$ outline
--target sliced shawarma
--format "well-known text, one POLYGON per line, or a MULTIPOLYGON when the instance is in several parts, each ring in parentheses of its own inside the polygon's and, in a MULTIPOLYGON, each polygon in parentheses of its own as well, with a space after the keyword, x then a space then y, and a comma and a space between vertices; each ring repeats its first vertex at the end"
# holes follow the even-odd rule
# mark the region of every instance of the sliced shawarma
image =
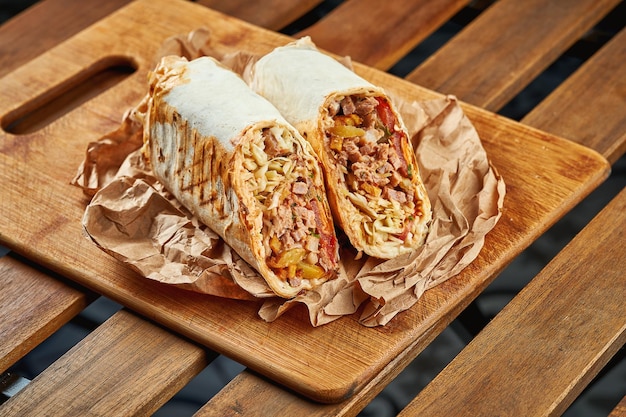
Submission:
POLYGON ((311 143, 323 166, 329 200, 335 221, 344 231, 356 249, 374 257, 389 259, 422 246, 428 231, 432 215, 430 201, 420 177, 417 162, 403 121, 383 89, 368 82, 330 56, 319 51, 308 37, 275 49, 260 59, 247 70, 246 79, 252 88, 273 103, 287 120, 311 143))
POLYGON ((290 298, 337 276, 338 262, 338 246, 319 162, 310 145, 280 114, 267 100, 253 92, 239 76, 211 58, 204 57, 189 61, 180 57, 168 56, 163 59, 150 75, 150 94, 144 124, 144 154, 158 180, 198 219, 220 235, 239 255, 261 274, 273 291, 281 297, 290 298))

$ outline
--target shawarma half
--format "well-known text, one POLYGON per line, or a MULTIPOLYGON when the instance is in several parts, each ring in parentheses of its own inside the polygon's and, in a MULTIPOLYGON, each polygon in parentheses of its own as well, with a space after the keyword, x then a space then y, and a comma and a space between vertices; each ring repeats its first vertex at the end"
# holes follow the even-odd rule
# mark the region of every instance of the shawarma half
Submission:
POLYGON ((252 89, 272 102, 286 119, 311 143, 323 166, 328 197, 336 224, 341 227, 355 248, 371 256, 388 259, 414 250, 424 244, 432 216, 430 201, 419 174, 419 170, 406 128, 399 114, 383 89, 368 82, 330 56, 319 51, 309 38, 305 37, 275 49, 248 68, 245 77, 252 89))
POLYGON ((319 161, 308 142, 282 116, 272 104, 251 90, 241 77, 208 56, 189 61, 182 57, 169 56, 163 58, 149 76, 150 91, 144 125, 144 141, 143 152, 158 180, 198 219, 217 233, 246 261, 261 274, 275 294, 289 299, 338 275, 338 246, 319 161))

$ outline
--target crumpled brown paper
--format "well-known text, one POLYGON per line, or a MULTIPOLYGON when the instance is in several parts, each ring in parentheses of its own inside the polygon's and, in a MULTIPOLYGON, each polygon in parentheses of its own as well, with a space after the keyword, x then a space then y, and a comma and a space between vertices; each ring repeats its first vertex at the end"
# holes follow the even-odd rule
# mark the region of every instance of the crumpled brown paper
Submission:
MULTIPOLYGON (((365 326, 385 325, 398 313, 411 307, 426 290, 456 275, 476 258, 483 245, 485 236, 500 219, 505 191, 504 181, 490 164, 476 131, 453 96, 425 102, 395 102, 411 135, 423 179, 433 206, 433 220, 425 245, 413 253, 386 261, 371 258, 355 261, 356 252, 346 243, 341 251, 342 269, 338 278, 289 300, 274 296, 262 278, 209 228, 201 224, 160 185, 145 165, 139 149, 142 144, 142 117, 145 110, 145 99, 126 113, 119 128, 88 146, 85 158, 72 182, 93 198, 85 210, 83 225, 88 236, 102 249, 138 272, 144 277, 197 292, 244 300, 264 300, 258 314, 265 320, 273 321, 294 305, 303 304, 308 308, 311 325, 318 326, 355 312, 363 305, 360 321, 365 326)), ((212 55, 240 73, 254 57, 246 54, 231 54, 219 44, 214 44, 208 31, 200 29, 185 36, 173 37, 164 43, 155 61, 169 53, 193 59, 202 55, 212 55)))

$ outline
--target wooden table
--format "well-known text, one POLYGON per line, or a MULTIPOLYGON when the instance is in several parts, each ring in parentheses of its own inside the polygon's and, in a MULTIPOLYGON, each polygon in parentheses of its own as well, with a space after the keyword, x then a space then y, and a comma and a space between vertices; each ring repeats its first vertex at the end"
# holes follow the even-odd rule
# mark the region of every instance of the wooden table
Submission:
MULTIPOLYGON (((138 1, 105 16, 128 2, 81 2, 82 14, 62 0, 45 0, 0 28, 0 39, 6 39, 0 106, 3 128, 0 161, 2 189, 0 240, 17 254, 0 258, 3 284, 0 362, 4 371, 101 294, 126 306, 0 408, 4 415, 67 411, 104 415, 142 415, 154 412, 220 353, 249 367, 200 410, 197 415, 295 415, 355 415, 455 318, 492 281, 501 269, 608 176, 609 161, 616 161, 625 149, 623 99, 624 30, 520 123, 492 114, 619 2, 570 1, 561 11, 553 2, 520 3, 502 0, 481 13, 462 33, 407 76, 414 85, 383 72, 460 9, 465 1, 446 1, 437 8, 419 0, 395 8, 368 0, 346 2, 297 35, 308 34, 323 48, 380 69, 357 64, 357 71, 379 84, 421 100, 452 92, 465 101, 464 108, 479 132, 488 153, 508 184, 505 212, 476 261, 459 276, 427 292, 421 302, 382 329, 365 329, 350 317, 312 330, 296 313, 269 325, 255 317, 255 305, 190 294, 144 281, 88 243, 79 232, 85 199, 67 184, 87 142, 117 126, 123 111, 140 98, 154 51, 166 37, 207 25, 227 50, 266 50, 287 40, 284 36, 259 29, 196 4, 138 1), (85 102, 79 93, 52 107, 76 107, 41 129, 41 121, 16 121, 86 76, 93 82, 95 73, 115 65, 132 68, 96 84, 106 91, 85 102), (382 10, 364 15, 350 31, 330 31, 358 10, 382 10), (551 28, 542 37, 504 36, 513 32, 537 33, 538 28, 551 28), (352 42, 357 32, 362 39, 386 39, 382 47, 366 41, 352 42), (59 17, 46 25, 37 24, 52 9, 59 17), (404 15, 429 24, 399 25, 404 15), (591 109, 583 104, 591 100, 570 100, 587 95, 597 104, 591 109), (44 41, 37 44, 25 41, 36 32, 44 41), (575 132, 570 131, 573 120, 585 120, 575 132), (551 9, 549 24, 537 19, 551 9), (317 356, 298 347, 314 345, 317 356), (502 59, 514 50, 519 60, 502 59), (574 139, 604 155, 573 143, 574 139), (469 51, 473 41, 483 49, 469 51), (94 22, 85 32, 74 33, 94 22), (504 30, 514 24, 518 31, 504 30)), ((462 353, 404 412, 441 413, 471 404, 473 416, 482 412, 545 414, 562 412, 624 343, 624 242, 624 193, 620 194, 462 353), (537 370, 554 361, 563 364, 547 382, 537 370), (509 382, 502 368, 525 375, 530 385, 509 382), (504 380, 521 401, 505 402, 507 391, 496 390, 504 380), (547 388, 539 392, 531 388, 539 378, 547 388), (619 233, 601 233, 608 221, 619 233), (604 271, 600 281, 592 265, 604 271), (450 399, 446 392, 462 392, 450 399)), ((303 2, 297 7, 277 1, 271 13, 251 13, 252 4, 230 4, 229 14, 277 30, 319 2, 303 2)))

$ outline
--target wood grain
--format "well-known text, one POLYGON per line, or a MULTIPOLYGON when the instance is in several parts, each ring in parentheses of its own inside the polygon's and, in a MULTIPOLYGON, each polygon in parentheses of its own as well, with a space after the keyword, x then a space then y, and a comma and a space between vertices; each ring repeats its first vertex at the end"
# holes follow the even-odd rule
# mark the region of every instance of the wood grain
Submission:
POLYGON ((521 122, 572 140, 594 149, 604 155, 611 163, 615 163, 626 151, 626 65, 626 29, 622 29, 617 35, 592 57, 576 72, 565 81, 551 94, 531 111, 521 122), (562 117, 555 117, 555 115, 565 115, 562 117))
MULTIPOLYGON (((139 0, 92 26, 78 36, 49 51, 0 80, 0 116, 5 117, 43 99, 104 58, 112 56, 131 58, 138 70, 118 84, 39 131, 25 135, 2 134, 0 145, 0 181, 15 186, 1 189, 0 216, 7 221, 2 230, 2 244, 202 344, 228 356, 275 381, 320 402, 344 401, 369 383, 394 360, 410 361, 419 351, 413 343, 439 323, 448 323, 484 288, 502 268, 608 175, 608 163, 596 153, 576 144, 468 105, 464 107, 479 133, 490 158, 507 182, 508 191, 502 220, 487 237, 482 254, 462 274, 427 292, 420 302, 385 327, 369 329, 358 324, 356 317, 347 317, 319 328, 311 328, 299 308, 274 323, 264 323, 255 315, 259 304, 217 299, 157 284, 142 278, 108 256, 83 237, 80 222, 86 201, 80 191, 68 185, 88 143, 117 127, 124 111, 137 103, 146 91, 145 78, 154 63, 156 51, 165 39, 207 25, 214 36, 218 53, 238 51, 262 53, 291 39, 261 29, 188 2, 178 2, 173 13, 171 2, 139 0)), ((419 100, 440 96, 430 91, 363 65, 356 65, 356 71, 403 98, 419 100)))
POLYGON ((624 313, 624 301, 626 297, 626 284, 623 261, 626 257, 626 188, 512 300, 487 326, 403 411, 399 416, 430 416, 453 415, 461 408, 466 415, 534 416, 561 415, 617 350, 626 343, 626 317, 624 313))
POLYGON ((310 401, 287 388, 277 385, 271 380, 248 369, 240 373, 196 413, 193 417, 218 417, 234 415, 256 416, 261 417, 269 415, 305 415, 309 417, 340 417, 355 416, 381 392, 424 348, 430 344, 439 333, 449 325, 449 320, 459 312, 454 312, 434 325, 423 333, 400 354, 396 356, 393 360, 362 388, 349 397, 337 403, 329 404, 322 404, 310 401))
POLYGON ((94 296, 73 288, 50 276, 44 272, 33 268, 10 256, 0 257, 0 306, 0 341, 0 374, 6 370, 87 306, 94 296))
POLYGON ((410 81, 441 93, 454 94, 461 100, 489 110, 496 111, 506 104, 533 79, 615 6, 620 0, 530 0, 522 2, 515 0, 502 0, 493 4, 449 42, 440 48, 406 77, 410 81))
POLYGON ((423 40, 448 20, 466 4, 468 0, 449 0, 434 2, 426 0, 412 0, 392 2, 382 2, 378 0, 352 0, 341 3, 336 9, 314 24, 298 33, 294 37, 310 36, 317 46, 341 56, 350 56, 352 60, 386 71, 423 40))
POLYGON ((122 309, 34 379, 24 388, 0 407, 0 413, 4 416, 26 416, 65 415, 70 407, 72 415, 91 416, 127 416, 150 415, 176 393, 206 366, 211 357, 206 355, 203 349, 190 342, 182 342, 177 336, 122 309))

